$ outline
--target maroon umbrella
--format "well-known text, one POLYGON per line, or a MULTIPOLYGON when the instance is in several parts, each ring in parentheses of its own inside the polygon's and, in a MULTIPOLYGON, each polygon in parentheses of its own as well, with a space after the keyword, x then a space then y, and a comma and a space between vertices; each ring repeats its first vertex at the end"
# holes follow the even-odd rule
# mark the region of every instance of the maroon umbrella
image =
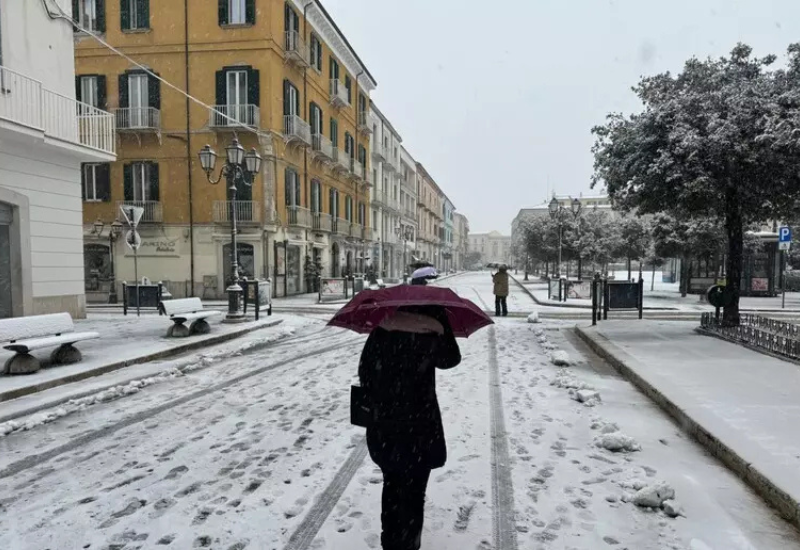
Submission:
POLYGON ((335 315, 328 324, 366 334, 371 332, 400 307, 409 306, 441 306, 446 314, 455 336, 467 338, 470 334, 494 322, 481 309, 472 302, 459 296, 449 288, 409 285, 400 285, 379 290, 365 290, 359 293, 335 315))

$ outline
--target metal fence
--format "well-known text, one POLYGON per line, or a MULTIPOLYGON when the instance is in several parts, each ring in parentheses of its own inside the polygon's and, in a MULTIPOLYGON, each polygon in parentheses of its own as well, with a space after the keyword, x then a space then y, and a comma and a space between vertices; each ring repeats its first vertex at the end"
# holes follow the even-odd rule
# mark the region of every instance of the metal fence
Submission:
POLYGON ((795 360, 800 360, 800 326, 790 323, 750 314, 741 314, 739 326, 726 326, 718 319, 714 313, 702 313, 701 327, 706 330, 765 351, 795 360))

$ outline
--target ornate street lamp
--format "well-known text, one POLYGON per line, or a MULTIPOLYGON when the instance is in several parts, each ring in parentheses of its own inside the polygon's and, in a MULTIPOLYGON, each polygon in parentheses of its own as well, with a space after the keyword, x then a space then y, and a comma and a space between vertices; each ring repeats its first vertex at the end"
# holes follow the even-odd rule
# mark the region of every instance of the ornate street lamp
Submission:
MULTIPOLYGON (((564 220, 567 209, 563 207, 558 199, 554 195, 548 206, 549 211, 551 218, 557 220, 559 225, 559 244, 558 273, 559 277, 561 276, 563 239, 563 228, 564 220)), ((578 218, 582 209, 582 204, 578 198, 575 198, 570 201, 570 211, 575 219, 578 218)), ((581 273, 582 269, 580 252, 578 255, 578 278, 581 279, 581 273)))
POLYGON ((408 266, 407 259, 407 242, 413 238, 413 227, 399 224, 395 228, 395 232, 399 239, 403 239, 403 279, 404 285, 407 281, 408 276, 407 267, 408 266))
POLYGON ((111 271, 110 275, 111 279, 111 285, 109 295, 109 304, 116 304, 118 301, 115 272, 115 263, 114 244, 123 231, 123 223, 116 219, 110 226, 109 237, 110 265, 111 271))
POLYGON ((229 208, 231 224, 231 274, 226 290, 229 298, 228 311, 225 321, 230 323, 244 321, 245 317, 240 308, 243 290, 239 283, 240 279, 239 271, 237 233, 238 235, 236 202, 239 182, 250 187, 253 183, 255 175, 259 173, 262 159, 254 148, 246 154, 238 139, 234 139, 226 149, 226 162, 222 167, 216 179, 211 175, 215 168, 218 155, 209 145, 204 146, 199 153, 200 162, 208 180, 212 184, 217 184, 224 176, 229 192, 229 208))
MULTIPOLYGON (((581 201, 577 198, 573 198, 571 205, 572 214, 577 221, 580 215, 582 210, 582 206, 581 201)), ((581 281, 582 279, 582 251, 580 247, 578 247, 578 280, 581 281)), ((578 236, 579 240, 581 236, 580 231, 580 223, 577 224, 578 236)))

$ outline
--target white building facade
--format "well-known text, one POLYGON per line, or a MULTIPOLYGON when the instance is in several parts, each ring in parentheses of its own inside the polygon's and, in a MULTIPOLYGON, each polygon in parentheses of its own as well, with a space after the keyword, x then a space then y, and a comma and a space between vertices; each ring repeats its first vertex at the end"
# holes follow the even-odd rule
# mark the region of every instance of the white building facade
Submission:
POLYGON ((371 194, 373 227, 376 233, 373 254, 373 265, 380 276, 390 278, 401 278, 403 271, 403 257, 401 227, 402 212, 401 207, 401 189, 402 169, 401 156, 402 138, 373 102, 370 102, 370 122, 372 129, 372 137, 370 141, 372 164, 371 180, 373 184, 371 194))
POLYGON ((417 256, 417 242, 418 224, 417 219, 416 162, 407 150, 401 146, 400 199, 401 220, 400 225, 400 246, 405 246, 403 261, 403 269, 408 270, 408 266, 417 256))
POLYGON ((6 1, 0 3, 0 159, 0 318, 66 311, 77 317, 85 317, 81 162, 109 162, 115 160, 115 129, 112 115, 75 100, 75 79, 72 25, 65 19, 55 18, 60 12, 71 13, 72 7, 70 0, 6 1))

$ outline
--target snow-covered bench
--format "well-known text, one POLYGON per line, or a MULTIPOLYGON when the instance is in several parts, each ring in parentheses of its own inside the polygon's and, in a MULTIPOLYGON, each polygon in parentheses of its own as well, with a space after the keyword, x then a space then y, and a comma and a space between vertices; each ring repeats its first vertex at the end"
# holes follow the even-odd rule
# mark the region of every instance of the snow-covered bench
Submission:
POLYGON ((208 318, 220 315, 220 311, 208 310, 204 309, 200 298, 195 297, 193 298, 177 299, 162 301, 161 304, 162 311, 174 322, 167 332, 167 337, 186 337, 192 334, 205 334, 210 332, 210 326, 206 320, 208 318), (188 328, 185 323, 189 323, 188 328))
POLYGON ((4 342, 4 349, 14 351, 15 355, 7 360, 2 372, 9 374, 19 374, 34 373, 41 368, 40 361, 30 354, 35 350, 58 346, 51 354, 50 361, 54 364, 72 364, 81 361, 82 356, 79 350, 75 348, 74 344, 81 341, 99 338, 98 332, 76 332, 73 321, 69 313, 62 313, 13 318, 0 320, 0 342, 4 342))

